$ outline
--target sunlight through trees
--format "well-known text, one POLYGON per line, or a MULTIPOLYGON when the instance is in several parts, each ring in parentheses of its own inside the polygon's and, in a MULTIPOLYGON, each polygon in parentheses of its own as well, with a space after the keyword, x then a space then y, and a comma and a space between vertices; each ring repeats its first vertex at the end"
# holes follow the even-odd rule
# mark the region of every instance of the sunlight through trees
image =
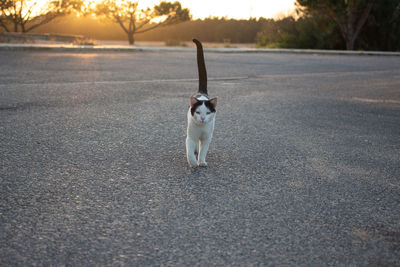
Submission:
POLYGON ((48 23, 59 17, 69 14, 74 11, 80 10, 83 4, 82 0, 56 0, 46 1, 43 5, 43 1, 15 0, 0 0, 0 26, 7 32, 28 32, 40 26, 48 23))
POLYGON ((167 2, 162 2, 158 5, 155 5, 152 9, 148 8, 139 10, 137 1, 125 0, 106 0, 96 5, 95 14, 99 17, 104 17, 118 24, 128 36, 128 40, 131 45, 135 43, 134 34, 141 33, 157 28, 157 27, 169 25, 184 21, 190 20, 190 14, 188 9, 182 9, 181 5, 178 1, 173 3, 167 2))

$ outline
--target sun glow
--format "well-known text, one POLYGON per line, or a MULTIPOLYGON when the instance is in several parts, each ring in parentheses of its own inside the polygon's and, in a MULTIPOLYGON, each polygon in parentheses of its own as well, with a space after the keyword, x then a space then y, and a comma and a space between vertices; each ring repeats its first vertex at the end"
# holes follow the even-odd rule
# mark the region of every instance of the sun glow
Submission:
MULTIPOLYGON (((278 1, 274 0, 208 0, 179 0, 183 8, 188 8, 194 19, 203 19, 209 17, 222 17, 238 19, 244 19, 264 17, 265 18, 272 18, 283 15, 286 15, 292 12, 295 8, 295 0, 282 0, 278 1)), ((139 9, 144 9, 148 7, 152 7, 162 1, 159 0, 137 0, 139 9)), ((94 8, 99 3, 103 0, 84 0, 84 9, 94 8)), ((41 9, 49 0, 30 0, 31 3, 36 2, 35 11, 39 13, 41 9)), ((168 1, 175 2, 175 0, 163 0, 168 1)))
POLYGON ((271 18, 292 12, 295 8, 295 0, 248 0, 244 1, 242 0, 204 0, 200 1, 192 0, 180 0, 183 7, 189 8, 194 19, 200 18, 201 19, 209 17, 224 17, 238 19, 244 19, 264 17, 265 18, 271 18))

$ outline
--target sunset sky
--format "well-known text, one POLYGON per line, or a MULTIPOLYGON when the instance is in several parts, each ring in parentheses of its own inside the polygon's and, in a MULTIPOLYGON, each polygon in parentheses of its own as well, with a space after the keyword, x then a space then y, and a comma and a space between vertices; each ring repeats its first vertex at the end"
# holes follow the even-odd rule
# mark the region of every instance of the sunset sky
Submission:
MULTIPOLYGON (((240 19, 247 19, 251 17, 260 18, 258 17, 272 18, 281 15, 285 15, 294 10, 295 6, 294 5, 295 0, 179 0, 184 8, 189 8, 194 20, 195 19, 203 19, 211 16, 214 17, 224 17, 240 19)), ((144 8, 149 6, 151 7, 160 2, 160 0, 138 0, 140 6, 144 8)), ((32 1, 39 2, 39 6, 48 0, 30 0, 32 1)), ((87 3, 92 2, 92 3, 101 2, 101 0, 85 0, 87 3)), ((175 0, 163 0, 174 2, 175 0)))
POLYGON ((189 8, 194 19, 200 18, 202 19, 211 16, 234 18, 240 18, 247 19, 251 17, 261 17, 270 18, 278 16, 282 14, 286 14, 294 10, 295 6, 294 5, 295 0, 180 0, 183 7, 189 8))

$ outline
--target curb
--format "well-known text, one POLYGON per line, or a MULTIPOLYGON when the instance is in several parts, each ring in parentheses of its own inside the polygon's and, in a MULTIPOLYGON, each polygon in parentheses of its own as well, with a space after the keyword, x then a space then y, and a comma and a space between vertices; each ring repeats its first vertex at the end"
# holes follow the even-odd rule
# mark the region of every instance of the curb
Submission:
MULTIPOLYGON (((131 47, 125 46, 93 46, 61 44, 52 45, 42 44, 0 44, 0 51, 43 51, 66 52, 72 51, 75 52, 191 52, 194 48, 174 47, 139 47, 135 46, 131 47)), ((205 48, 206 52, 221 53, 261 53, 284 54, 294 54, 317 55, 339 55, 362 56, 400 56, 400 52, 361 51, 331 50, 294 49, 278 49, 256 48, 205 48)))

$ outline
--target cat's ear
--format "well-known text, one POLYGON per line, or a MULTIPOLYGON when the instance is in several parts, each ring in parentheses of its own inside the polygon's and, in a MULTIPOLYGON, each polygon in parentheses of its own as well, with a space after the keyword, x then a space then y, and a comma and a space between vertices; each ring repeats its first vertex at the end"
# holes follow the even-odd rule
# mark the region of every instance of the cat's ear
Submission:
POLYGON ((215 108, 216 108, 218 100, 218 98, 216 97, 209 100, 209 101, 214 107, 215 108))
POLYGON ((190 99, 190 106, 193 107, 198 101, 195 97, 191 96, 190 99))

